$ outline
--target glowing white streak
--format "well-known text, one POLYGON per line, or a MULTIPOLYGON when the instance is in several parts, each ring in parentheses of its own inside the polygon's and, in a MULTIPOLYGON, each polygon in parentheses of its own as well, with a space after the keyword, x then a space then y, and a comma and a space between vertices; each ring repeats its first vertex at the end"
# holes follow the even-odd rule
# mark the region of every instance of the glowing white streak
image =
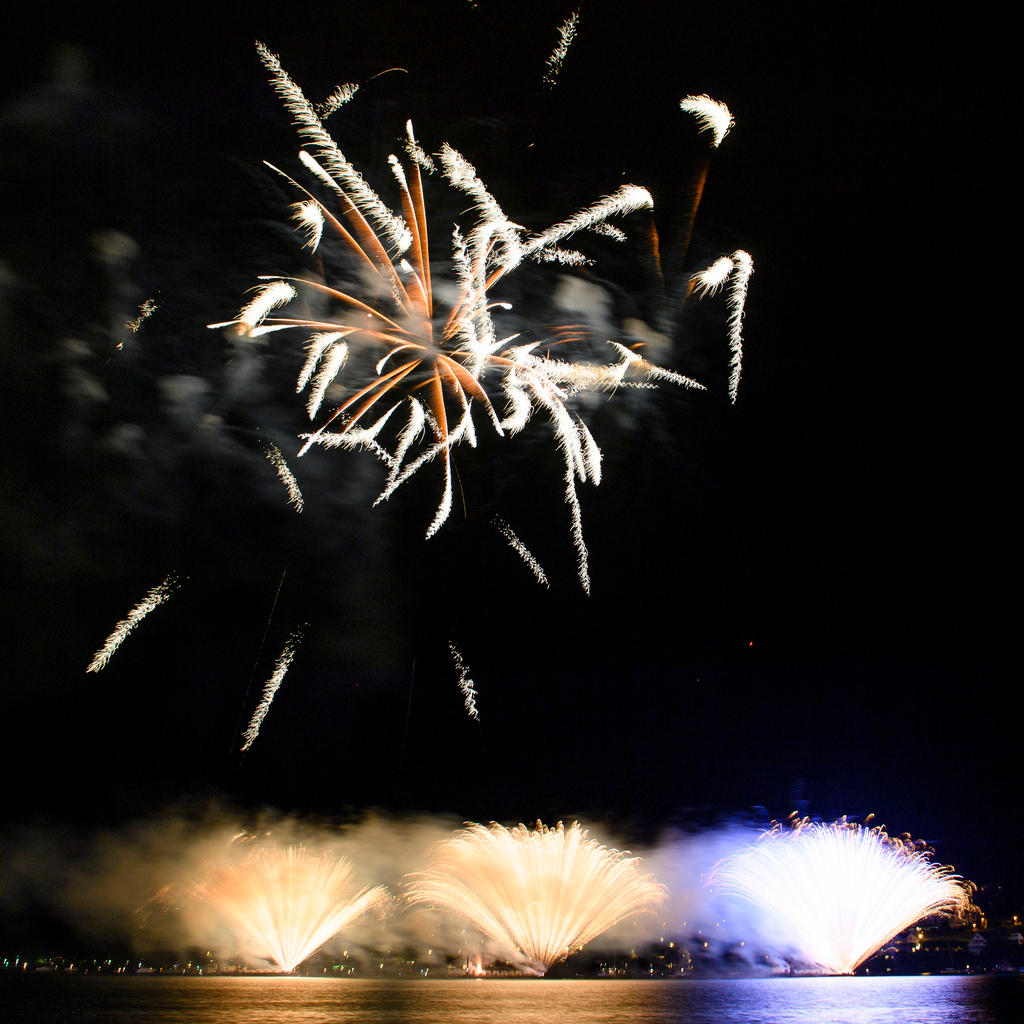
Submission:
POLYGON ((548 246, 580 230, 592 227, 616 215, 624 215, 642 209, 653 209, 653 199, 646 189, 633 185, 624 185, 614 193, 606 197, 562 222, 553 226, 531 240, 524 245, 524 255, 530 255, 540 248, 548 246))
POLYGON ((681 386, 703 391, 707 390, 705 386, 697 381, 684 375, 666 369, 651 363, 620 343, 614 341, 609 343, 620 352, 623 358, 621 366, 623 375, 630 371, 641 374, 649 379, 666 381, 681 386))
POLYGON ((324 224, 324 219, 319 204, 308 200, 293 204, 293 218, 307 234, 306 247, 315 252, 319 245, 322 235, 324 224))
POLYGON ((307 401, 307 413, 311 421, 316 416, 328 388, 343 368, 347 360, 349 351, 348 346, 345 342, 337 342, 332 345, 323 360, 322 365, 313 382, 307 401))
POLYGON ((593 261, 576 250, 565 250, 557 248, 544 248, 534 253, 534 258, 541 262, 558 263, 565 266, 580 267, 593 265, 593 261))
POLYGON ((599 485, 601 481, 601 472, 602 454, 592 434, 580 419, 577 424, 583 453, 583 460, 586 470, 586 478, 592 481, 595 485, 599 485))
POLYGON ((320 359, 332 343, 343 337, 342 332, 323 332, 311 336, 306 345, 307 357, 296 383, 296 393, 301 393, 309 382, 320 359))
MULTIPOLYGON (((447 449, 454 447, 461 441, 471 422, 468 408, 457 426, 443 439, 425 450, 416 460, 406 465, 399 475, 389 479, 386 486, 374 501, 374 506, 387 500, 409 479, 421 468, 447 449)), ((452 502, 450 460, 446 458, 442 460, 445 466, 445 489, 434 519, 428 528, 427 540, 440 528, 450 511, 452 502)))
POLYGON ((289 503, 297 512, 301 513, 304 507, 303 498, 296 479, 287 465, 282 454, 275 444, 270 443, 266 446, 265 451, 267 457, 277 472, 279 478, 286 488, 289 498, 289 503))
POLYGON ((409 398, 410 408, 409 417, 405 426, 396 439, 394 455, 394 464, 388 479, 386 486, 393 484, 395 478, 400 470, 409 449, 416 439, 421 436, 426 418, 423 407, 416 398, 409 398))
POLYGON ((214 908, 232 930, 237 946, 249 954, 273 961, 283 972, 290 972, 356 918, 384 903, 388 891, 383 887, 356 889, 352 864, 347 858, 326 852, 316 856, 300 846, 256 848, 239 861, 226 860, 209 868, 204 879, 193 883, 186 892, 214 908))
POLYGON ((449 643, 449 648, 456 670, 459 674, 458 687, 464 698, 464 705, 468 716, 474 720, 479 722, 479 716, 476 704, 477 692, 469 675, 469 668, 464 662, 460 653, 454 643, 449 643))
POLYGON ((407 119, 406 126, 407 141, 406 144, 406 150, 409 156, 423 169, 431 173, 436 173, 436 167, 433 160, 419 145, 415 137, 412 121, 407 119))
POLYGON ((240 312, 235 320, 207 325, 210 329, 233 327, 241 334, 253 337, 258 333, 258 326, 273 309, 286 304, 294 298, 296 294, 293 288, 285 281, 275 279, 269 284, 254 288, 255 296, 240 312))
POLYGON ((134 606, 123 620, 119 621, 100 649, 95 654, 85 671, 96 673, 104 667, 127 636, 143 618, 165 601, 180 585, 175 575, 170 573, 159 586, 151 589, 139 603, 134 606))
POLYGON ((293 122, 302 137, 307 140, 328 171, 346 190, 357 207, 371 218, 378 230, 384 233, 389 242, 401 251, 407 249, 411 239, 407 228, 402 220, 391 213, 354 167, 349 163, 323 125, 315 110, 281 66, 279 58, 258 41, 256 47, 262 61, 270 73, 271 84, 286 107, 293 115, 293 122))
POLYGON ((963 915, 971 906, 970 889, 949 867, 936 865, 910 841, 891 838, 880 829, 870 829, 841 820, 833 823, 800 822, 796 827, 777 826, 762 835, 760 841, 733 854, 717 866, 711 884, 768 912, 771 930, 777 931, 803 961, 833 973, 849 974, 891 938, 924 917, 938 914, 963 915))
POLYGON ((716 294, 728 279, 734 265, 733 261, 730 257, 722 256, 706 269, 691 276, 694 292, 698 298, 716 294))
POLYGON ((526 427, 531 417, 533 408, 532 400, 514 373, 510 373, 504 387, 507 402, 505 418, 501 422, 502 428, 508 431, 510 435, 514 435, 526 427))
POLYGON ((289 637, 276 663, 272 674, 265 684, 260 702, 254 711, 249 723, 242 735, 243 741, 239 751, 244 752, 250 748, 257 737, 263 721, 293 659, 297 648, 303 637, 302 629, 298 629, 289 637))
POLYGON ((326 119, 342 106, 350 102, 360 87, 353 83, 345 83, 336 87, 334 91, 317 106, 317 113, 321 119, 326 119))
POLYGON ((745 251, 738 250, 733 253, 734 269, 728 304, 730 313, 728 323, 731 358, 728 387, 730 402, 735 403, 737 397, 742 367, 742 328, 745 304, 749 279, 752 273, 752 259, 745 251))
POLYGON ((627 916, 657 909, 666 897, 665 888, 641 870, 639 860, 595 842, 578 824, 549 828, 538 822, 535 828, 472 824, 438 846, 427 868, 410 876, 406 884, 407 899, 414 904, 429 903, 466 918, 490 938, 504 947, 507 954, 539 975, 627 916))
POLYGON ((477 210, 483 223, 506 222, 507 218, 503 210, 477 175, 475 167, 460 153, 446 142, 442 147, 439 155, 444 175, 453 186, 467 193, 474 201, 477 210))
POLYGON ((373 438, 369 436, 371 432, 376 433, 397 407, 390 409, 371 429, 351 428, 344 432, 336 432, 320 431, 315 434, 304 434, 299 437, 306 442, 297 455, 303 456, 313 444, 318 444, 326 449, 341 448, 348 450, 366 450, 390 467, 394 467, 394 459, 391 453, 373 438))
POLYGON ((533 574, 536 580, 545 587, 549 587, 549 582, 543 569, 539 562, 515 533, 508 524, 496 516, 494 521, 497 528, 512 548, 520 557, 533 574))
POLYGON ((694 115, 698 123, 700 131, 711 131, 713 136, 712 147, 717 148, 735 123, 727 106, 719 101, 714 100, 706 94, 686 96, 680 102, 680 107, 683 111, 694 115))
POLYGON ((570 523, 572 539, 577 555, 577 575, 582 588, 588 596, 591 591, 591 582, 589 574, 589 556, 583 533, 582 522, 582 512, 575 485, 575 476, 567 458, 565 480, 565 498, 570 510, 570 523))
POLYGON ((709 267, 691 277, 693 289, 698 298, 716 294, 727 282, 731 282, 727 301, 730 356, 728 391, 730 401, 735 404, 742 370, 742 326, 749 279, 753 271, 751 255, 742 250, 737 250, 729 257, 722 257, 709 267))
POLYGON ((589 230, 596 234, 606 237, 619 242, 626 242, 627 236, 621 229, 606 223, 598 223, 590 227, 589 230))
POLYGON ((575 37, 579 19, 579 10, 572 13, 569 17, 559 28, 559 42, 547 61, 547 69, 543 77, 543 83, 550 88, 554 86, 556 82, 569 48, 575 37))

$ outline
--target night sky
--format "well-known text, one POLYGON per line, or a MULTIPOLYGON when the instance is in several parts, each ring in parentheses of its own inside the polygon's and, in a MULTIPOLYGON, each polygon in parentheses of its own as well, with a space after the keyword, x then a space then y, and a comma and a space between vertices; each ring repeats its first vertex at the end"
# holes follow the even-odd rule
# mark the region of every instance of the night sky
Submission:
MULTIPOLYGON (((988 243, 1000 197, 985 141, 989 136, 973 28, 846 6, 821 19, 819 5, 660 4, 646 17, 584 2, 581 28, 554 91, 539 82, 568 5, 553 3, 395 3, 349 4, 249 5, 234 20, 114 13, 47 25, 15 45, 0 103, 0 384, 5 435, 0 510, 4 662, 0 709, 0 769, 6 823, 106 829, 186 800, 341 817, 373 808, 509 822, 576 818, 648 841, 667 826, 803 814, 867 816, 932 842, 939 858, 975 881, 1020 888, 1019 742, 1009 649, 1014 583, 1010 568, 1007 346, 1016 323, 1001 294, 1010 270, 988 243), (431 470, 373 509, 385 471, 368 453, 317 452, 295 459, 305 414, 293 388, 301 338, 279 335, 249 362, 207 323, 232 318, 258 275, 309 267, 286 220, 292 196, 261 160, 298 174, 296 137, 254 51, 262 39, 313 100, 345 81, 366 83, 355 100, 327 122, 345 153, 391 201, 387 159, 410 116, 426 150, 448 141, 465 153, 514 220, 542 228, 629 181, 651 189, 661 237, 677 232, 687 183, 709 148, 678 99, 702 92, 728 103, 737 125, 712 157, 684 275, 740 247, 755 259, 744 323, 745 362, 737 405, 726 401, 727 337, 722 300, 666 304, 645 283, 639 242, 603 247, 587 279, 609 297, 613 318, 658 322, 671 339, 664 364, 707 383, 706 395, 670 387, 624 394, 583 409, 604 454, 603 484, 579 487, 594 590, 587 598, 577 582, 558 454, 541 419, 519 436, 459 448, 456 509, 438 536, 424 541, 440 484, 431 470), (117 620, 172 571, 186 580, 95 676, 83 670, 117 620), (238 736, 289 633, 306 623, 305 638, 250 753, 240 756, 238 736), (542 589, 493 528, 494 515, 509 521, 545 567, 552 586, 542 589), (282 449, 303 489, 306 510, 294 514, 262 448, 268 441, 282 449), (466 717, 447 645, 459 647, 476 684, 480 723, 466 717), (133 335, 122 327, 148 297, 159 307, 133 335)), ((549 300, 563 269, 538 264, 509 277, 510 324, 540 333, 556 319, 549 300)), ((431 178, 435 262, 465 201, 431 178)))

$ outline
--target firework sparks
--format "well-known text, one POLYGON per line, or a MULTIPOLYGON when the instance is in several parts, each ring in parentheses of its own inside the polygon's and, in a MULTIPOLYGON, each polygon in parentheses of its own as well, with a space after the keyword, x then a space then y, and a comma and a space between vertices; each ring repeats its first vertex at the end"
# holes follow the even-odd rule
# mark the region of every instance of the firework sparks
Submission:
POLYGON ((742 250, 737 250, 729 257, 721 257, 708 268, 692 276, 691 285, 698 298, 716 294, 727 282, 731 282, 727 299, 730 358, 728 389, 730 402, 735 403, 737 397, 742 369, 742 327, 749 279, 753 271, 753 263, 749 254, 742 250))
POLYGON ((321 119, 325 119, 341 107, 351 101, 360 87, 353 83, 346 83, 339 86, 315 108, 321 119))
POLYGON ((408 169, 394 156, 389 160, 401 199, 401 215, 391 212, 339 149, 312 107, 272 53, 259 43, 259 54, 311 152, 300 152, 300 160, 327 195, 323 200, 287 175, 282 175, 303 197, 294 214, 308 247, 317 248, 326 233, 351 255, 370 283, 366 300, 321 283, 269 277, 234 320, 210 325, 253 338, 289 328, 312 331, 297 390, 311 389, 306 409, 314 420, 330 386, 340 382, 342 369, 350 365, 374 372, 351 386, 348 395, 304 441, 300 457, 314 445, 368 450, 384 462, 388 474, 377 502, 385 501, 427 463, 441 464, 442 496, 426 532, 428 539, 445 523, 452 506, 452 451, 461 443, 476 446, 475 408, 482 409, 497 435, 517 434, 537 412, 548 418, 564 463, 565 492, 581 585, 589 593, 590 581, 577 482, 600 483, 600 450, 588 427, 571 409, 572 398, 583 391, 613 391, 622 386, 645 386, 655 379, 703 389, 699 382, 648 363, 617 343, 609 342, 619 360, 609 363, 559 360, 537 354, 538 344, 513 345, 516 335, 502 336, 493 311, 509 307, 490 298, 496 284, 525 260, 572 260, 581 255, 559 248, 573 234, 603 228, 609 219, 653 206, 649 192, 631 184, 536 235, 512 222, 463 156, 445 144, 435 160, 423 151, 407 123, 408 169), (421 170, 439 175, 472 199, 477 221, 467 230, 455 227, 451 265, 458 292, 444 316, 436 318, 421 170), (334 308, 325 318, 277 315, 275 311, 311 293, 334 308), (499 394, 505 401, 504 415, 496 409, 499 394))
POLYGON ((167 600, 180 585, 176 576, 172 573, 159 585, 151 589, 139 603, 133 607, 126 617, 117 624, 102 646, 96 653, 86 669, 87 672, 98 672, 103 669, 121 644, 132 630, 152 611, 167 600))
POLYGON ((735 122, 727 105, 714 99, 706 94, 685 96, 680 102, 680 107, 683 111, 694 115, 698 123, 700 131, 710 131, 712 135, 712 146, 717 149, 735 122))
POLYGON ((290 972, 355 919, 384 902, 388 891, 382 886, 358 890, 353 880, 353 867, 347 858, 327 852, 315 855, 298 845, 279 847, 258 846, 236 860, 228 860, 210 868, 205 878, 190 885, 186 892, 214 908, 233 931, 239 947, 254 956, 273 961, 282 972, 290 972))
POLYGON ((479 722, 479 715, 476 705, 477 692, 469 673, 469 668, 464 662, 460 652, 454 643, 450 643, 449 648, 459 679, 458 686, 464 697, 464 703, 468 716, 474 720, 479 722))
POLYGON ((532 830, 522 824, 512 829, 472 824, 439 846, 427 868, 409 877, 407 896, 412 903, 430 903, 465 917, 539 975, 627 916, 657 908, 666 897, 666 889, 641 870, 639 860, 595 842, 579 824, 549 828, 540 823, 532 830))
POLYGON ((579 22, 579 10, 573 12, 559 28, 559 41, 556 47, 547 60, 547 69, 543 78, 544 83, 548 88, 553 88, 561 71, 564 60, 575 37, 579 22))
POLYGON ((303 637, 302 629, 295 631, 289 638, 279 656, 272 674, 265 684, 260 702, 254 711, 249 723, 242 736, 243 742, 239 751, 244 752, 250 748, 257 737, 263 721, 293 659, 297 648, 303 637))
POLYGON ((500 533, 505 537, 512 549, 516 552, 531 571, 538 583, 549 588, 549 581, 540 563, 509 525, 499 518, 495 517, 495 524, 500 533))
POLYGON ((795 826, 777 826, 764 834, 760 841, 723 860, 716 869, 715 879, 724 892, 738 896, 767 912, 784 933, 787 942, 803 962, 836 974, 849 974, 891 938, 927 915, 963 915, 971 906, 970 887, 948 867, 935 865, 921 845, 888 836, 882 828, 868 828, 842 820, 830 824, 799 820, 795 826))
POLYGON ((282 454, 275 444, 268 443, 265 448, 266 456, 277 472, 278 476, 287 490, 290 505, 298 512, 302 512, 304 506, 302 494, 296 479, 286 463, 282 454))
POLYGON ((125 327, 132 332, 135 333, 139 330, 143 322, 159 308, 154 299, 147 299, 138 306, 139 316, 135 319, 126 323, 125 327))

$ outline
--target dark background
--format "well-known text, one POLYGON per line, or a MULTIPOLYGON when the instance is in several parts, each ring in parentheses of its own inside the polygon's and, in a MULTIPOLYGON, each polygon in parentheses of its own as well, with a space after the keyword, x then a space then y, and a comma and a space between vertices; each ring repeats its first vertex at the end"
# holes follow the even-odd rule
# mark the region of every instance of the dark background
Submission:
MULTIPOLYGON (((229 19, 183 9, 153 17, 116 10, 43 25, 15 42, 0 108, 0 339, 4 446, 0 532, 5 632, 0 720, 0 774, 8 824, 54 822, 86 831, 191 800, 342 816, 374 807, 508 821, 578 817, 646 840, 671 824, 704 824, 731 816, 867 816, 927 840, 968 878, 1020 892, 1017 703, 1007 410, 1015 403, 1007 353, 1015 329, 994 140, 1000 119, 980 60, 1000 29, 860 6, 664 4, 647 14, 590 2, 556 90, 537 84, 569 4, 450 3, 247 7, 229 19), (614 250, 593 271, 622 316, 669 317, 670 365, 709 383, 706 396, 670 388, 618 398, 587 415, 606 457, 603 485, 580 488, 594 585, 589 599, 577 585, 557 454, 539 420, 521 437, 458 450, 462 500, 438 537, 422 540, 438 495, 431 474, 371 509, 383 472, 370 456, 325 452, 294 460, 303 412, 293 392, 297 342, 276 339, 249 370, 209 322, 232 317, 258 274, 302 268, 281 188, 261 160, 295 171, 296 140, 254 51, 260 38, 314 100, 346 80, 367 85, 329 124, 344 151, 390 200, 386 160, 410 115, 428 151, 449 140, 468 156, 513 219, 541 228, 630 180, 652 190, 663 235, 678 225, 681 196, 707 146, 678 99, 702 91, 728 103, 738 124, 712 158, 687 272, 741 247, 755 258, 745 320, 745 366, 737 405, 725 401, 726 338, 721 301, 666 308, 645 291, 633 249, 614 250), (115 622, 171 571, 189 578, 96 676, 83 670, 115 622), (289 632, 305 622, 307 635, 251 752, 240 758, 237 737, 289 632), (509 520, 549 571, 551 589, 538 587, 491 526, 493 514, 509 520), (302 483, 307 510, 293 514, 260 445, 279 445, 302 483), (459 646, 478 688, 479 724, 466 718, 447 647, 459 646), (122 328, 146 297, 159 307, 135 335, 122 328)), ((506 293, 525 322, 555 273, 526 268, 506 293)), ((434 181, 436 261, 464 201, 434 181)))

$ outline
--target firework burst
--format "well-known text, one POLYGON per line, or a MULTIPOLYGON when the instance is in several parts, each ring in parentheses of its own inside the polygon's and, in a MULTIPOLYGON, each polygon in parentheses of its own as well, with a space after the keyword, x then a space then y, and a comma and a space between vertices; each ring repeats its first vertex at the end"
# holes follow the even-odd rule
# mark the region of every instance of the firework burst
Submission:
POLYGON ((315 855, 302 846, 291 845, 280 847, 257 846, 236 861, 225 862, 210 868, 205 878, 188 886, 187 893, 214 908, 233 932, 239 947, 258 957, 274 962, 282 972, 291 972, 321 946, 358 917, 385 902, 387 891, 382 887, 356 889, 351 863, 345 858, 326 852, 315 855))
POLYGON ((609 339, 609 362, 555 359, 540 351, 540 343, 516 344, 517 334, 503 334, 496 312, 509 306, 491 298, 497 284, 524 261, 587 262, 581 253, 561 247, 566 239, 583 231, 605 231, 609 219, 652 207, 650 193, 630 184, 544 231, 533 234, 511 220, 465 158, 447 143, 432 157, 418 144, 410 121, 406 126, 406 163, 392 155, 390 164, 400 198, 401 213, 392 212, 343 154, 304 95, 265 46, 258 51, 307 148, 298 157, 312 179, 309 189, 282 173, 299 197, 293 215, 309 249, 317 250, 328 236, 353 258, 366 288, 357 295, 321 282, 269 276, 234 320, 211 325, 254 339, 276 331, 295 329, 307 333, 306 356, 296 388, 308 392, 307 411, 315 422, 327 397, 340 389, 344 396, 303 440, 300 456, 314 446, 370 450, 388 470, 377 502, 386 500, 426 464, 439 463, 442 477, 441 498, 426 532, 428 539, 444 524, 452 508, 452 451, 461 444, 476 445, 477 408, 498 435, 515 435, 538 413, 549 421, 564 464, 564 496, 569 509, 580 583, 589 592, 590 580, 577 482, 600 483, 601 449, 573 407, 572 398, 583 392, 604 392, 661 381, 704 390, 696 380, 649 363, 631 348, 609 339), (437 174, 471 199, 476 221, 452 231, 451 288, 433 287, 422 172, 437 174), (354 381, 342 383, 342 371, 351 364, 354 381), (282 307, 306 306, 287 316, 282 307), (452 296, 442 310, 438 295, 452 296), (326 312, 309 313, 314 304, 326 312))
POLYGON ((472 824, 438 846, 431 863, 407 882, 407 896, 411 903, 431 904, 464 917, 536 974, 541 974, 629 915, 656 909, 666 897, 666 889, 641 870, 639 860, 597 843, 579 824, 549 828, 538 822, 535 828, 472 824))
POLYGON ((760 841, 726 858, 717 867, 712 883, 768 913, 799 960, 833 974, 849 974, 890 939, 919 920, 930 915, 963 915, 971 907, 971 887, 945 866, 933 864, 926 847, 907 838, 892 838, 880 827, 868 828, 842 819, 831 824, 801 820, 790 826, 777 825, 762 835, 760 841))

